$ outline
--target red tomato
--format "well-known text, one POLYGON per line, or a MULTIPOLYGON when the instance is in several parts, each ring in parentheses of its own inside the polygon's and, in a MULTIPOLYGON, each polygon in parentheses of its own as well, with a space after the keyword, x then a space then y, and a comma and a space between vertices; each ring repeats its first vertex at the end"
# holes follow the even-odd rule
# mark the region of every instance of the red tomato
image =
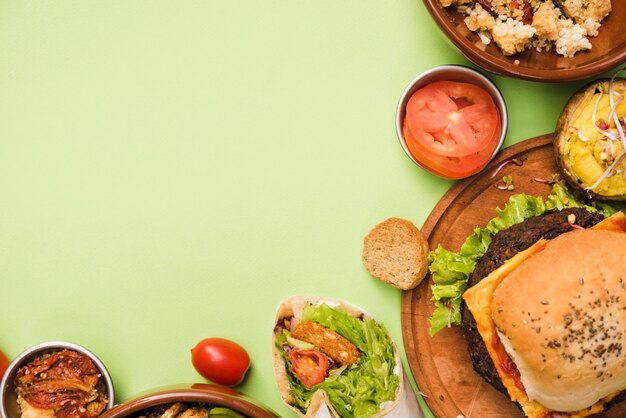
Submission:
POLYGON ((403 129, 406 144, 410 152, 418 162, 438 175, 452 179, 462 178, 476 173, 485 166, 498 143, 501 132, 500 115, 490 95, 483 89, 472 84, 446 81, 439 81, 430 84, 415 92, 408 101, 403 129))
POLYGON ((191 350, 192 358, 192 364, 199 374, 212 382, 226 386, 235 386, 242 382, 247 371, 250 365, 250 358, 245 349, 235 342, 221 338, 208 338, 201 341, 191 350))
POLYGON ((293 349, 288 353, 288 358, 291 362, 293 372, 306 387, 311 387, 324 381, 327 375, 330 362, 327 356, 320 352, 312 349, 308 350, 303 350, 293 349))
POLYGON ((493 141, 486 147, 475 154, 462 157, 446 157, 430 153, 424 149, 414 137, 408 128, 405 120, 405 125, 403 131, 404 138, 410 152, 419 163, 438 176, 449 179, 460 179, 476 173, 482 169, 489 161, 492 153, 499 141, 499 137, 494 137, 493 141))
POLYGON ((1 380, 7 368, 10 363, 9 359, 8 359, 2 351, 0 351, 0 380, 1 380))

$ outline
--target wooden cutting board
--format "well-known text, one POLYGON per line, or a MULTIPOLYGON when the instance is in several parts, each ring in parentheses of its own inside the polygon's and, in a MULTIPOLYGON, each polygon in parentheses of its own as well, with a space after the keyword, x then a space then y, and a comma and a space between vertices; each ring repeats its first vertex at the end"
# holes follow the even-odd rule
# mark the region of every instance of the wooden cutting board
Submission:
MULTIPOLYGON (((430 275, 417 288, 402 293, 401 320, 404 345, 409 365, 418 387, 434 415, 439 418, 457 418, 460 414, 466 418, 523 418, 524 414, 509 398, 499 392, 481 378, 473 369, 465 340, 459 327, 446 328, 433 337, 429 336, 429 322, 434 306, 431 300, 430 275)), ((553 173, 558 173, 553 152, 552 133, 521 142, 503 150, 491 164, 478 175, 458 182, 442 197, 427 219, 422 229, 428 240, 432 250, 440 243, 446 249, 457 251, 476 226, 483 226, 497 214, 495 208, 502 208, 512 194, 521 193, 548 196, 552 186, 533 180, 537 178, 549 179, 553 173), (500 190, 494 186, 500 184, 504 175, 512 175, 515 189, 511 191, 500 190), (501 163, 511 158, 523 159, 522 167, 511 164, 504 167, 496 177, 491 177, 501 163)), ((626 402, 622 402, 597 417, 613 418, 626 417, 626 402)))

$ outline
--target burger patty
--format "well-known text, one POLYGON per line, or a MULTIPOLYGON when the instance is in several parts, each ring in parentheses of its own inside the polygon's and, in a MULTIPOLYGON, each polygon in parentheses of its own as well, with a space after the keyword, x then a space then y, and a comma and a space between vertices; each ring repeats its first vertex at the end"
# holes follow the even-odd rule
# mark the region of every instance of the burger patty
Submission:
MULTIPOLYGON (((473 286, 516 254, 528 248, 540 239, 552 239, 575 228, 568 223, 568 217, 574 214, 576 225, 588 228, 600 222, 604 217, 598 213, 592 213, 580 208, 573 208, 534 217, 512 226, 495 234, 485 254, 478 259, 474 270, 469 279, 469 287, 473 286)), ((463 330, 474 369, 488 382, 498 390, 508 396, 507 391, 502 383, 481 336, 478 331, 475 320, 465 304, 462 305, 462 312, 463 330)))

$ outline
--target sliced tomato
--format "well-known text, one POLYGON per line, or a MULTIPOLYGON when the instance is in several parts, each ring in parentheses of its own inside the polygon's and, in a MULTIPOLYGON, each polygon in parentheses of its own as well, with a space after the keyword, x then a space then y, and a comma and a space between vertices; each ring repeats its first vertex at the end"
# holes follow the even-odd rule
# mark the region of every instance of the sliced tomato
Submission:
POLYGON ((484 147, 489 140, 495 133, 499 119, 498 112, 491 96, 483 89, 472 84, 446 81, 438 81, 425 86, 414 93, 407 104, 407 118, 409 122, 409 128, 415 137, 423 143, 430 151, 444 156, 459 157, 471 154, 484 147))
POLYGON ((472 84, 446 81, 438 81, 430 84, 415 92, 408 101, 403 131, 410 131, 411 145, 405 134, 405 138, 410 151, 420 163, 436 171, 449 172, 443 177, 460 178, 473 174, 481 169, 489 159, 498 142, 501 131, 500 115, 491 96, 483 89, 472 84), (436 166, 430 167, 429 161, 436 166))
POLYGON ((499 137, 494 137, 492 141, 484 148, 474 154, 461 157, 448 157, 435 154, 431 152, 420 144, 422 143, 416 139, 408 128, 408 122, 405 120, 403 132, 406 144, 411 154, 421 165, 438 176, 448 179, 459 179, 467 177, 480 171, 489 161, 493 152, 499 141, 499 137))
POLYGON ((330 362, 328 357, 315 349, 305 350, 292 349, 288 354, 288 358, 291 362, 293 372, 300 381, 308 388, 323 382, 327 376, 330 362))

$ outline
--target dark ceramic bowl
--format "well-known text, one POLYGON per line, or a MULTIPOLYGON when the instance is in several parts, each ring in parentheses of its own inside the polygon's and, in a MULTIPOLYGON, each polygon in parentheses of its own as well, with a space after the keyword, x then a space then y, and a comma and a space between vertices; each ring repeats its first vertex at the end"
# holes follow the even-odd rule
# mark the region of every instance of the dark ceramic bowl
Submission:
POLYGON ((99 418, 124 418, 149 408, 168 403, 179 402, 199 402, 229 408, 250 418, 280 418, 280 416, 259 402, 233 389, 210 384, 183 384, 164 388, 161 388, 146 394, 140 395, 109 410, 102 414, 99 418))
POLYGON ((21 418, 21 412, 17 400, 14 384, 14 380, 20 367, 44 355, 54 353, 65 349, 75 351, 88 356, 101 373, 105 393, 108 400, 106 409, 111 408, 114 404, 114 389, 111 377, 105 366, 95 354, 80 345, 61 341, 51 341, 42 343, 29 348, 17 356, 9 365, 0 384, 0 416, 4 418, 21 418))
POLYGON ((549 51, 539 52, 532 48, 516 55, 508 56, 503 55, 493 41, 488 45, 483 44, 476 33, 470 32, 464 22, 465 15, 458 12, 455 6, 443 8, 438 0, 423 0, 426 7, 440 28, 465 57, 481 68, 499 74, 527 80, 545 82, 565 82, 593 77, 618 65, 626 60, 626 32, 623 27, 623 23, 626 19, 626 5, 621 1, 612 1, 613 10, 601 23, 598 36, 590 38, 592 49, 588 51, 580 51, 571 58, 566 58, 556 53, 554 47, 549 51))

